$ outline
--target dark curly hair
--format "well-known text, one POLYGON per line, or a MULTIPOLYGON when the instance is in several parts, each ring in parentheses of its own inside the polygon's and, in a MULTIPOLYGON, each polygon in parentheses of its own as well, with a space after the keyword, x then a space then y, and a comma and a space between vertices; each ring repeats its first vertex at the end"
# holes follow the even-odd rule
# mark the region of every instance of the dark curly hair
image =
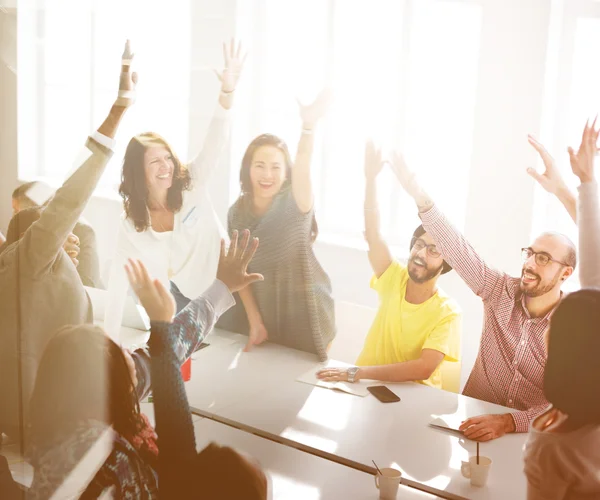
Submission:
MULTIPOLYGON (((292 167, 293 163, 286 143, 280 138, 271 134, 262 134, 254 139, 249 145, 246 150, 243 157, 240 172, 240 182, 241 190, 240 199, 245 210, 251 210, 252 196, 253 195, 250 171, 252 160, 257 149, 263 146, 271 146, 280 150, 284 155, 286 166, 286 178, 280 190, 288 189, 291 185, 292 167)), ((318 235, 318 225, 315 217, 313 213, 311 232, 311 243, 315 241, 318 235)))
POLYGON ((130 140, 124 156, 121 181, 119 193, 123 199, 126 215, 133 223, 138 232, 144 232, 150 225, 150 219, 147 206, 148 194, 144 165, 144 155, 147 148, 155 146, 164 146, 170 153, 173 159, 174 167, 172 186, 168 189, 167 200, 167 208, 175 213, 181 209, 183 202, 183 192, 191 188, 191 177, 187 166, 181 163, 171 147, 163 137, 153 132, 145 132, 134 137, 130 140))

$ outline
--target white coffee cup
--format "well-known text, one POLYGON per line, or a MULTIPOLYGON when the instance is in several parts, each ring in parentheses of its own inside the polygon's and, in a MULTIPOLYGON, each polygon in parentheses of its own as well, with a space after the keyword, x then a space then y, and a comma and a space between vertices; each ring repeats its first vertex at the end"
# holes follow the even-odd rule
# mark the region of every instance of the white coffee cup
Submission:
POLYGON ((491 466, 492 462, 490 458, 483 456, 479 456, 479 463, 477 463, 477 456, 471 456, 468 462, 462 462, 461 467, 461 472, 464 477, 470 479, 471 485, 480 487, 485 486, 491 466))
POLYGON ((396 498, 402 474, 399 470, 391 468, 381 468, 381 474, 377 473, 375 476, 375 482, 376 486, 380 491, 380 499, 391 500, 395 500, 396 498))

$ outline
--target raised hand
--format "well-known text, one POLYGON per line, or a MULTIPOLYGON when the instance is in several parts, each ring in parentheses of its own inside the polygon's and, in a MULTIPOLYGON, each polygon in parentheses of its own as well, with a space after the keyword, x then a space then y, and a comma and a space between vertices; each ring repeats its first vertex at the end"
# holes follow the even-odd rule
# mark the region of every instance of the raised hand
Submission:
POLYGON ((578 151, 576 153, 570 146, 568 149, 571 167, 574 174, 580 179, 581 183, 585 183, 593 181, 594 177, 594 160, 597 150, 597 143, 600 132, 600 128, 596 130, 597 115, 592 124, 586 123, 582 136, 582 140, 578 151))
POLYGON ((263 280, 265 278, 260 274, 248 274, 247 271, 248 266, 254 255, 259 244, 258 238, 253 238, 250 244, 250 231, 244 230, 241 242, 238 242, 238 232, 234 231, 228 251, 225 247, 225 241, 221 239, 221 249, 219 262, 216 277, 226 285, 232 293, 242 289, 254 282, 263 280))
POLYGON ((528 142, 539 154, 544 164, 545 170, 542 174, 538 173, 534 168, 528 168, 527 173, 538 182, 543 189, 552 194, 558 195, 563 191, 567 189, 567 187, 557 167, 554 159, 548 152, 544 146, 531 135, 528 135, 528 142))
POLYGON ((368 180, 374 180, 378 176, 382 169, 384 164, 382 157, 381 149, 376 147, 373 141, 371 139, 366 142, 365 151, 365 157, 364 161, 365 175, 368 180))
POLYGON ((394 151, 392 154, 391 164, 391 168, 404 190, 412 197, 416 200, 422 193, 422 191, 415 174, 410 170, 404 158, 403 154, 398 151, 394 151))
POLYGON ((129 39, 128 41, 127 39, 121 61, 121 71, 120 76, 118 97, 115 103, 116 106, 127 108, 133 104, 135 100, 135 90, 138 80, 137 73, 129 71, 134 57, 129 39))
POLYGON ((224 70, 221 72, 214 70, 221 84, 221 90, 225 93, 230 93, 234 91, 236 87, 242 71, 247 55, 243 50, 241 41, 237 42, 232 38, 229 44, 223 42, 223 51, 225 66, 224 70))
POLYGON ((303 129, 312 130, 318 121, 326 115, 333 101, 333 91, 327 87, 320 92, 315 101, 307 105, 303 105, 298 99, 298 103, 300 108, 300 116, 303 123, 303 129))
POLYGON ((142 262, 138 260, 129 259, 128 263, 125 267, 126 272, 131 286, 152 321, 172 322, 176 309, 176 304, 174 298, 159 280, 152 280, 149 275, 147 270, 142 262))

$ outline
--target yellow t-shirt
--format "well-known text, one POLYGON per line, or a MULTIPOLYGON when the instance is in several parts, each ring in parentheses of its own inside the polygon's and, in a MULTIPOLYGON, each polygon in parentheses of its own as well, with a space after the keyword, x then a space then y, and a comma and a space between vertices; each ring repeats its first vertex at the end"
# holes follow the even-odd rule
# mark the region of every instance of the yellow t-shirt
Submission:
MULTIPOLYGON (((416 305, 407 302, 405 298, 407 283, 409 278, 407 268, 394 260, 385 272, 378 278, 374 276, 371 281, 371 288, 377 291, 380 299, 380 306, 372 326, 367 336, 363 349, 356 362, 357 366, 369 366, 390 364, 419 359, 422 349, 433 349, 445 354, 444 362, 457 362, 460 356, 460 325, 461 313, 457 303, 440 290, 424 303, 416 305)), ((442 362, 428 380, 419 382, 437 388, 442 388, 441 371, 442 362)))

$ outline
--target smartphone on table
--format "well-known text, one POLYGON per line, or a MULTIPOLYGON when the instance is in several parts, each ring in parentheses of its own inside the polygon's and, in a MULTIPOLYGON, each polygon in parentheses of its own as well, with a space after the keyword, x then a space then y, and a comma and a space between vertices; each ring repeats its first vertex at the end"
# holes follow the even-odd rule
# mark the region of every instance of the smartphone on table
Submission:
POLYGON ((398 402, 402 399, 385 386, 371 386, 366 389, 380 401, 384 403, 398 402))

